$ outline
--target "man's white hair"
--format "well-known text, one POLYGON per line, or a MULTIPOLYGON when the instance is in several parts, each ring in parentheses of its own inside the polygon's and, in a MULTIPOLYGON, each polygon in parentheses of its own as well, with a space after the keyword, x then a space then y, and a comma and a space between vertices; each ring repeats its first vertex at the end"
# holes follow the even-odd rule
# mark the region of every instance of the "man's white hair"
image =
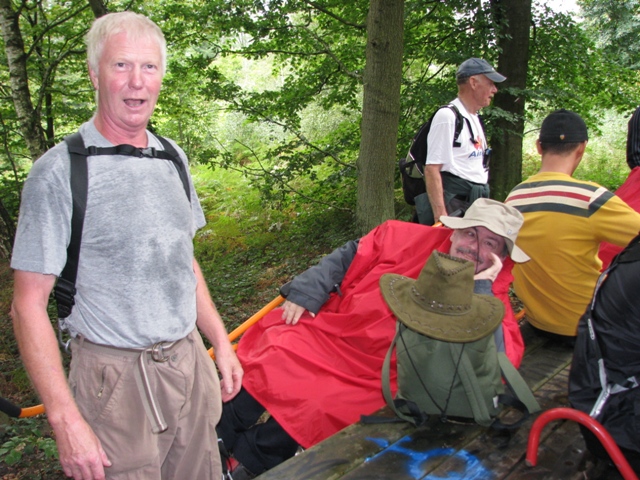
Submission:
POLYGON ((99 73, 99 64, 105 44, 109 38, 122 32, 126 32, 129 39, 134 40, 143 38, 155 40, 160 48, 161 54, 161 63, 160 67, 163 77, 166 71, 166 42, 163 34, 161 30, 155 23, 145 16, 134 12, 125 11, 105 15, 95 20, 85 39, 87 46, 87 58, 89 66, 96 74, 99 73))

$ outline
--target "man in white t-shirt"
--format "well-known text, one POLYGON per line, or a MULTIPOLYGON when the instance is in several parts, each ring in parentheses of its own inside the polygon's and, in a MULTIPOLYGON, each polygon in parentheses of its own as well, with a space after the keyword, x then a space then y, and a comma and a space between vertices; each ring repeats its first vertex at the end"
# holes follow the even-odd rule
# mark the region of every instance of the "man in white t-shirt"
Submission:
POLYGON ((495 83, 503 82, 507 78, 497 72, 488 62, 479 58, 470 58, 462 63, 457 70, 456 77, 458 88, 458 97, 449 104, 449 108, 442 108, 434 115, 427 139, 428 148, 424 173, 427 193, 420 195, 415 200, 419 223, 432 225, 442 216, 461 208, 465 208, 477 198, 489 196, 488 177, 488 148, 482 124, 477 114, 480 109, 489 105, 497 89, 495 83), (462 128, 456 140, 455 135, 457 114, 456 109, 462 117, 462 128))

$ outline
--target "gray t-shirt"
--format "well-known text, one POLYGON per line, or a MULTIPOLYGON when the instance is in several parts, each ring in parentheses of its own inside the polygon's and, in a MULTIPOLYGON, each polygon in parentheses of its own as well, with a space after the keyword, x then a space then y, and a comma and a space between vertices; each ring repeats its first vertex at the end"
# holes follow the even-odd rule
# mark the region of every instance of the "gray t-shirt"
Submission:
MULTIPOLYGON (((177 170, 172 162, 160 159, 117 156, 93 156, 88 159, 88 195, 76 286, 75 306, 67 322, 73 335, 80 334, 92 342, 120 347, 145 347, 159 341, 170 341, 182 338, 195 328, 196 314, 195 288, 196 282, 193 266, 193 238, 197 229, 205 225, 204 216, 191 181, 191 203, 187 198, 177 170)), ((69 175, 69 157, 66 144, 62 142, 47 152, 34 163, 23 189, 20 213, 11 266, 15 269, 59 276, 66 262, 66 250, 69 242, 72 205, 69 175)), ((113 145, 101 135, 91 121, 82 125, 80 131, 87 146, 109 147, 113 145)), ((159 141, 148 132, 149 145, 159 150, 163 149, 159 141)), ((186 165, 186 156, 181 149, 177 149, 186 165)))

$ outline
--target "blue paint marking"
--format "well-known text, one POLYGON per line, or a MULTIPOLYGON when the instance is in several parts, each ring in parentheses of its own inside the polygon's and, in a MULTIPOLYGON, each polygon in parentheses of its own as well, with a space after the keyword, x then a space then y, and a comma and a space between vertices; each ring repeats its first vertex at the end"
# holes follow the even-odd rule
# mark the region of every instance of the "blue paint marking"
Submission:
POLYGON ((407 462, 406 464, 407 472, 411 477, 416 479, 421 478, 424 472, 420 465, 433 458, 448 456, 458 459, 463 467, 460 471, 450 472, 444 477, 432 474, 427 475, 424 480, 448 479, 451 480, 492 480, 494 476, 491 471, 485 468, 479 459, 470 453, 464 450, 457 451, 452 448, 440 448, 434 449, 424 452, 419 452, 403 446, 403 444, 411 440, 411 437, 405 436, 394 444, 390 445, 388 441, 383 439, 368 437, 368 440, 380 446, 383 450, 372 457, 366 459, 365 463, 383 456, 389 453, 398 453, 407 457, 407 462))

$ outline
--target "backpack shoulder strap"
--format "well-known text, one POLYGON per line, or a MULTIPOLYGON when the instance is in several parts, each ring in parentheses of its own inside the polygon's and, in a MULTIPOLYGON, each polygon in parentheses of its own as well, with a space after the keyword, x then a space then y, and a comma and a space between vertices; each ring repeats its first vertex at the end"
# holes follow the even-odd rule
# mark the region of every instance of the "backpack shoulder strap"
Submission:
POLYGON ((621 264, 636 262, 640 260, 640 235, 638 235, 615 257, 605 271, 600 274, 595 287, 591 302, 581 321, 585 321, 590 335, 586 337, 591 347, 593 356, 597 362, 598 368, 598 377, 600 384, 600 392, 589 413, 591 417, 598 419, 610 395, 640 387, 638 375, 625 378, 619 372, 608 369, 601 347, 598 333, 594 323, 594 314, 601 287, 605 284, 610 274, 621 264))
POLYGON ((529 413, 535 413, 541 410, 540 406, 529 387, 518 371, 513 365, 504 352, 498 352, 498 361, 501 369, 502 375, 508 385, 517 397, 526 407, 529 413))
POLYGON ((67 248, 67 261, 56 283, 54 290, 59 318, 65 318, 69 315, 74 304, 75 287, 84 219, 86 209, 88 176, 87 171, 87 155, 82 151, 86 151, 82 137, 78 131, 64 139, 68 147, 70 158, 70 182, 72 197, 72 212, 70 242, 67 248))
MULTIPOLYGON (((456 117, 454 136, 453 143, 453 147, 460 147, 462 143, 458 140, 462 130, 464 122, 466 121, 470 134, 470 139, 471 143, 475 143, 474 133, 469 119, 461 114, 458 108, 453 104, 449 104, 445 106, 451 109, 455 113, 456 117)), ((484 125, 481 119, 480 122, 484 133, 484 125)))
POLYGON ((460 147, 461 143, 457 141, 463 127, 463 117, 456 106, 451 104, 441 106, 431 115, 427 121, 422 124, 413 138, 406 158, 400 160, 399 163, 400 170, 405 172, 407 175, 412 176, 410 172, 412 171, 414 163, 421 177, 422 176, 427 154, 427 138, 434 118, 438 111, 445 108, 451 109, 454 113, 456 117, 453 141, 453 147, 460 147))
POLYGON ((609 269, 615 265, 619 263, 627 263, 634 262, 640 260, 640 234, 633 239, 629 243, 619 254, 615 256, 610 265, 609 269))
MULTIPOLYGON (((177 151, 171 143, 165 138, 158 135, 152 134, 163 146, 164 150, 158 150, 152 147, 142 148, 135 147, 127 144, 122 144, 110 147, 99 147, 93 146, 85 147, 82 141, 79 142, 75 141, 71 143, 67 142, 70 154, 84 157, 102 155, 117 155, 130 156, 140 158, 156 158, 170 161, 174 163, 180 177, 187 198, 191 201, 191 197, 189 184, 187 170, 177 151)), ((76 134, 69 136, 70 139, 76 134)))
MULTIPOLYGON (((461 142, 457 141, 460 135, 463 127, 464 122, 463 117, 459 110, 454 104, 449 104, 441 108, 445 107, 452 110, 456 116, 455 121, 455 125, 453 141, 453 147, 461 147, 461 142)), ((471 128, 470 124, 468 125, 473 137, 473 132, 471 128)), ((469 123, 469 119, 465 119, 468 123, 469 123)))
POLYGON ((492 423, 491 415, 484 401, 484 396, 475 370, 467 354, 464 349, 464 344, 456 343, 449 343, 449 349, 453 361, 459 365, 457 372, 467 396, 468 401, 473 413, 474 419, 479 425, 488 426, 492 423))
MULTIPOLYGON (((168 154, 167 160, 169 160, 173 162, 177 170, 187 197, 191 202, 191 195, 187 171, 184 163, 181 159, 177 151, 167 139, 161 136, 153 134, 160 142, 163 146, 165 152, 159 151, 155 151, 156 156, 164 153, 168 154)), ((165 158, 163 156, 157 158, 165 158)))
POLYGON ((415 420, 399 411, 396 406, 391 392, 390 379, 390 365, 392 354, 400 334, 400 330, 396 327, 396 334, 388 350, 383 363, 382 370, 382 386, 383 396, 387 404, 394 412, 397 416, 406 421, 413 423, 415 423, 415 420))
MULTIPOLYGON (((416 404, 402 399, 394 399, 392 396, 390 382, 390 366, 392 354, 401 333, 401 326, 397 321, 396 334, 385 357, 382 368, 382 384, 383 396, 387 404, 401 421, 405 421, 420 427, 428 418, 428 415, 420 411, 416 404), (401 411, 405 409, 407 413, 401 411)), ((398 419, 392 419, 367 416, 363 416, 362 421, 365 423, 388 423, 396 421, 398 419)))
POLYGON ((502 351, 497 353, 498 361, 502 374, 508 385, 517 397, 517 402, 503 395, 498 398, 500 403, 507 404, 523 412, 523 416, 519 420, 511 424, 504 424, 498 419, 493 420, 484 402, 482 391, 475 371, 468 357, 464 351, 463 344, 450 343, 450 351, 455 362, 459 359, 459 366, 458 373, 474 415, 474 419, 478 424, 496 429, 513 429, 519 426, 534 412, 540 411, 540 407, 533 394, 522 377, 502 351))

